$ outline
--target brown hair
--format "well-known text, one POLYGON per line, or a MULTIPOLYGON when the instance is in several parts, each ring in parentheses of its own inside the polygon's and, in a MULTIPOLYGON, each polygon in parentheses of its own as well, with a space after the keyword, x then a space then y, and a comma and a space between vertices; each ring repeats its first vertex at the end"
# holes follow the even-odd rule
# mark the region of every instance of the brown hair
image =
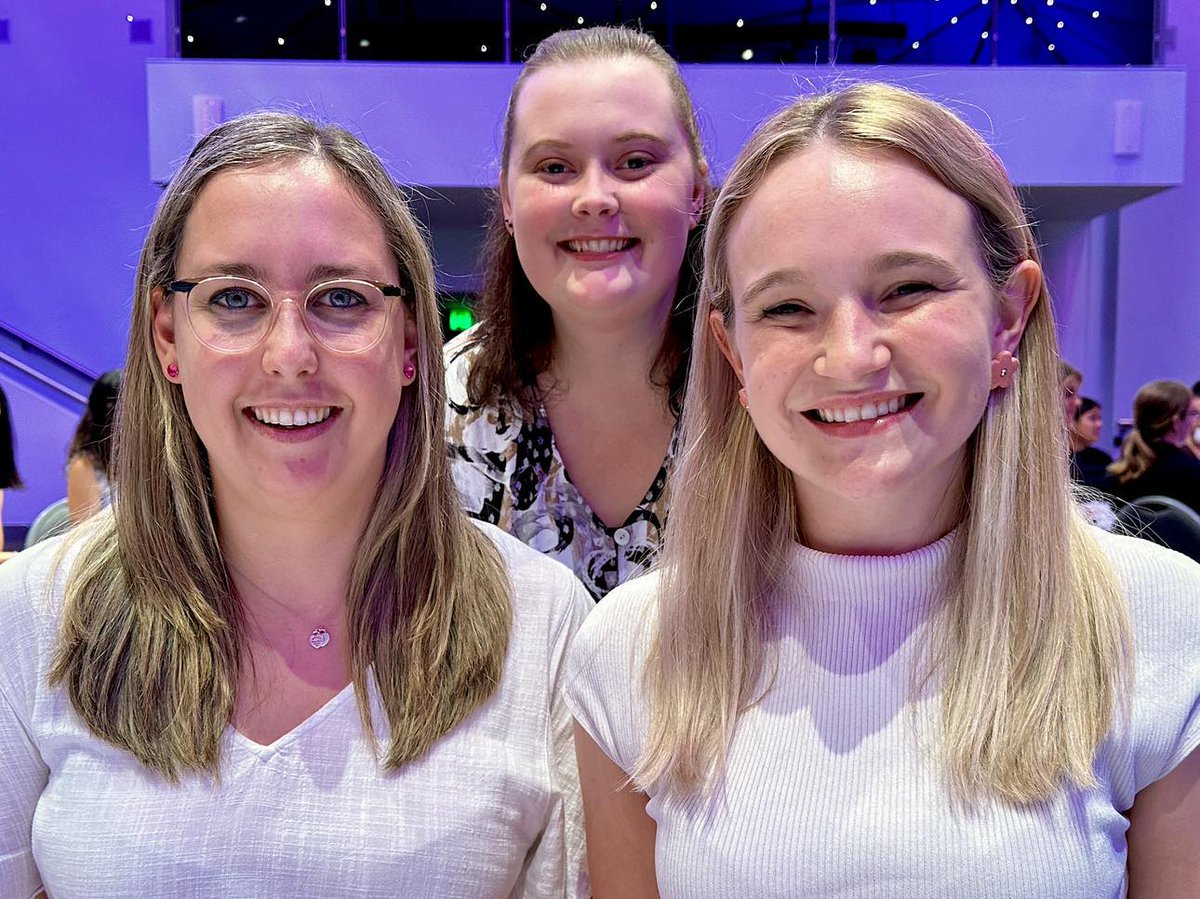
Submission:
MULTIPOLYGON (((496 405, 508 403, 532 413, 532 386, 551 363, 553 324, 550 308, 532 287, 518 259, 515 242, 506 227, 498 193, 493 200, 482 252, 484 280, 478 303, 480 323, 473 337, 479 349, 468 376, 467 391, 472 405, 496 405)), ((677 64, 650 35, 627 28, 608 26, 558 32, 541 41, 523 66, 512 89, 504 120, 501 155, 501 182, 508 171, 518 101, 525 82, 536 72, 559 64, 629 57, 649 60, 664 74, 672 95, 676 116, 686 135, 697 178, 705 185, 705 202, 701 222, 711 203, 712 192, 705 174, 707 168, 694 107, 677 64)), ((679 415, 690 353, 702 225, 689 233, 667 332, 654 365, 655 380, 668 389, 671 407, 679 415)))
POLYGON ((100 515, 77 535, 86 540, 68 578, 64 621, 51 675, 91 731, 171 779, 191 770, 217 771, 220 742, 232 715, 243 643, 242 611, 218 542, 208 457, 189 418, 181 390, 162 375, 152 340, 153 292, 170 283, 188 216, 205 184, 224 170, 312 158, 338 172, 378 218, 409 296, 405 300, 418 328, 417 379, 401 396, 375 501, 351 568, 347 601, 353 683, 366 733, 372 733, 367 677, 373 676, 391 732, 382 762, 390 770, 413 761, 493 694, 501 675, 512 619, 507 578, 496 548, 459 510, 444 450, 442 357, 432 261, 423 234, 387 171, 363 142, 343 129, 289 114, 262 111, 220 125, 198 143, 163 195, 142 250, 136 280, 128 354, 118 408, 115 465, 120 492, 112 515, 100 515))
POLYGON ((1164 379, 1148 382, 1139 389, 1134 400, 1134 427, 1126 436, 1121 448, 1121 456, 1106 469, 1122 483, 1138 478, 1151 468, 1156 458, 1152 444, 1163 440, 1177 425, 1180 418, 1188 412, 1192 395, 1186 384, 1175 380, 1164 379))

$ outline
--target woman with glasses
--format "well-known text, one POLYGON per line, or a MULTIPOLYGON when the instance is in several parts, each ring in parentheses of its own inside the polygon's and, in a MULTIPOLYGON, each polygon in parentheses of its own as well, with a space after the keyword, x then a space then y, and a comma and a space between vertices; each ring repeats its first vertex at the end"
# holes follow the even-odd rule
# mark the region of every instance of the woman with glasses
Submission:
POLYGON ((694 110, 677 65, 652 37, 626 28, 598 27, 557 33, 543 40, 524 65, 513 88, 504 122, 499 195, 486 239, 480 325, 448 346, 447 425, 454 475, 468 514, 499 526, 572 568, 597 600, 621 582, 646 569, 657 555, 671 502, 668 476, 674 465, 677 424, 689 351, 694 287, 691 253, 706 207, 707 171, 694 110))
POLYGON ((116 503, 62 541, 23 554, 0 575, 0 617, 18 638, 0 660, 0 783, 7 812, 0 820, 0 879, 6 895, 99 896, 578 896, 586 892, 570 722, 557 687, 564 648, 591 603, 571 574, 493 527, 473 523, 459 511, 443 448, 443 378, 432 264, 418 226, 379 160, 350 133, 290 115, 261 112, 221 125, 200 141, 164 194, 141 255, 119 417, 116 503))
POLYGON ((1185 383, 1172 380, 1156 380, 1141 386, 1134 398, 1134 426, 1123 441, 1120 457, 1108 467, 1108 478, 1102 489, 1124 500, 1131 500, 1149 496, 1166 496, 1181 501, 1200 513, 1200 462, 1187 447, 1188 436, 1200 426, 1200 405, 1194 407, 1192 394, 1185 383))
POLYGON ((719 897, 1200 896, 1200 570, 1164 548, 1087 526, 1069 495, 1054 324, 1031 228, 1001 163, 976 133, 946 108, 894 86, 862 84, 792 103, 761 126, 734 164, 710 217, 672 520, 659 572, 618 588, 590 614, 570 651, 567 694, 578 719, 577 739, 595 895, 719 897))

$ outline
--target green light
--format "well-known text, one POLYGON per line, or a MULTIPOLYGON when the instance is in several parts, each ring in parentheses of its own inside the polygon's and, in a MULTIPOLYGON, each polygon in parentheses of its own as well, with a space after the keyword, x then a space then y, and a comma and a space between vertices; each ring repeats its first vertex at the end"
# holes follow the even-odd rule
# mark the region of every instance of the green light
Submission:
POLYGON ((456 306, 450 308, 448 314, 448 324, 450 332, 460 332, 469 329, 474 323, 474 317, 472 311, 468 308, 464 306, 456 306))

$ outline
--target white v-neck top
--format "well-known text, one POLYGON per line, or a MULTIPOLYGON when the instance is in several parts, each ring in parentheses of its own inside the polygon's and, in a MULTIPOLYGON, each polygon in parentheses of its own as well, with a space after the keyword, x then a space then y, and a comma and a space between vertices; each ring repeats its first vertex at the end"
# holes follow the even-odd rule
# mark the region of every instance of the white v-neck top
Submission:
MULTIPOLYGON (((60 624, 63 577, 49 589, 56 540, 0 565, 0 623, 6 647, 0 660, 0 897, 29 896, 44 887, 53 898, 123 896, 257 896, 586 897, 582 825, 569 717, 560 692, 560 667, 567 645, 593 602, 567 570, 492 527, 481 525, 505 558, 514 588, 514 622, 502 682, 491 700, 438 742, 426 756, 396 773, 384 774, 375 761, 350 685, 289 733, 262 747, 229 727, 223 740, 219 779, 194 774, 173 785, 86 730, 61 689, 50 689, 45 679, 60 624)), ((372 691, 374 716, 379 736, 386 734, 386 719, 372 691)))
MULTIPOLYGON (((989 800, 970 810, 950 800, 939 755, 940 697, 937 681, 914 692, 914 666, 923 671, 926 641, 944 597, 941 590, 954 535, 910 553, 889 557, 835 556, 796 546, 788 576, 770 598, 776 632, 770 648, 779 666, 765 697, 738 717, 724 773, 710 801, 672 799, 650 784, 647 812, 658 824, 654 859, 662 897, 736 897, 877 897, 881 899, 929 899, 933 897, 1120 897, 1126 893, 1126 814, 1141 789, 1165 776, 1200 745, 1200 565, 1146 541, 1095 532, 1129 601, 1135 663, 1127 717, 1121 714, 1094 757, 1095 787, 1066 787, 1043 803, 1022 807, 989 800)), ((598 605, 576 637, 568 660, 567 695, 579 722, 617 766, 631 772, 648 736, 648 710, 638 686, 657 614, 657 574, 621 586, 598 605)))

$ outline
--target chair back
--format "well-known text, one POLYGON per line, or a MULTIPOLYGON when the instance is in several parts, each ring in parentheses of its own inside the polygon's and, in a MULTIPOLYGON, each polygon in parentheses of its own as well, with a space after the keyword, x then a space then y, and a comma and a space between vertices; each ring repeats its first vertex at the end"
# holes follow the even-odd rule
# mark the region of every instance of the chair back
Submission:
POLYGON ((1146 538, 1184 554, 1200 563, 1200 514, 1185 504, 1171 497, 1159 496, 1148 496, 1131 501, 1117 511, 1118 530, 1123 533, 1146 538))
POLYGON ((26 534, 24 548, 28 549, 41 541, 65 532, 71 528, 67 499, 63 498, 51 504, 38 513, 26 534))

